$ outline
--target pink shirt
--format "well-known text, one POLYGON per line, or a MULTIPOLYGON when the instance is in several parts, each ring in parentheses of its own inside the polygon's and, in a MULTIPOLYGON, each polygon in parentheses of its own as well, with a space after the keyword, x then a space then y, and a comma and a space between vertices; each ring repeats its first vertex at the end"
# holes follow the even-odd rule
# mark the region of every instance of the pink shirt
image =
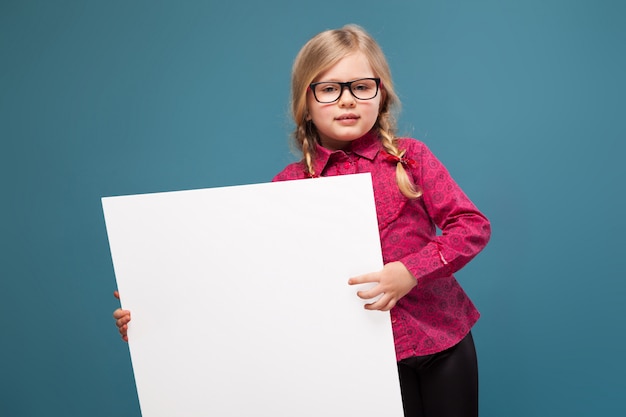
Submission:
MULTIPOLYGON (((418 285, 398 302, 390 312, 398 362, 407 357, 433 354, 453 346, 465 337, 479 317, 479 313, 453 275, 485 247, 490 237, 490 222, 477 209, 452 178, 444 166, 423 143, 413 139, 399 139, 399 147, 406 150, 406 170, 423 192, 422 196, 415 200, 408 199, 401 194, 395 181, 396 162, 389 160, 376 135, 369 134, 352 142, 347 150, 334 152, 320 146, 316 148, 315 172, 321 176, 330 176, 370 172, 372 176, 384 264, 395 261, 401 261, 418 281, 418 285), (438 236, 436 232, 438 227, 443 232, 438 236)), ((303 179, 308 177, 302 162, 289 164, 273 181, 303 179)))

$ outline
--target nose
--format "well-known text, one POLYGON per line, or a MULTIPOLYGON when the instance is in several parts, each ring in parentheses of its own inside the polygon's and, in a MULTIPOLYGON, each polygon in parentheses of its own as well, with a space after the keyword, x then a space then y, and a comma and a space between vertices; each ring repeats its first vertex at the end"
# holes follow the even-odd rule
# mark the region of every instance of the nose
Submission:
POLYGON ((347 106, 352 107, 356 104, 356 100, 351 91, 350 92, 350 87, 343 85, 341 93, 338 102, 341 107, 347 106))

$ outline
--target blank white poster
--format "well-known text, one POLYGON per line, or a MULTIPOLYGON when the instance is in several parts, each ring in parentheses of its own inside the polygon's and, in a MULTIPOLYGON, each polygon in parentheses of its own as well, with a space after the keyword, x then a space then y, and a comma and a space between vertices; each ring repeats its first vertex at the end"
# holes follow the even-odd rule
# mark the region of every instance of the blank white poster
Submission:
POLYGON ((369 173, 305 180, 103 198, 102 202, 114 268, 122 306, 132 312, 129 334, 129 347, 143 417, 248 416, 294 417, 403 416, 389 313, 365 310, 355 291, 361 288, 347 285, 349 277, 383 268, 371 179, 369 173))

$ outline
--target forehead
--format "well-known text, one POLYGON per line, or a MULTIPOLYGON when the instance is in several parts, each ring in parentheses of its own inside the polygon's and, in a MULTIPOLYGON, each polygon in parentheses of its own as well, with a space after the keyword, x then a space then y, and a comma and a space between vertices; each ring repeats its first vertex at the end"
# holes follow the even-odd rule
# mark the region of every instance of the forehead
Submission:
POLYGON ((322 72, 316 77, 314 81, 348 81, 361 78, 375 77, 375 75, 367 57, 364 53, 358 51, 345 56, 330 68, 322 72))

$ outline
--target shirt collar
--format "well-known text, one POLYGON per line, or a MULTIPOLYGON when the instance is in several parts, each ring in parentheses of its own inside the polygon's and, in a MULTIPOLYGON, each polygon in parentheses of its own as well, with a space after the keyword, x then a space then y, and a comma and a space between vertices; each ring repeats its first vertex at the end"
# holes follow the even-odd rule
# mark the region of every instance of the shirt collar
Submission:
POLYGON ((341 150, 333 151, 323 147, 319 144, 316 145, 316 150, 314 166, 315 172, 318 176, 321 174, 328 163, 331 155, 341 152, 348 153, 353 153, 370 161, 374 159, 381 148, 379 137, 373 130, 363 136, 351 142, 345 150, 341 150))

